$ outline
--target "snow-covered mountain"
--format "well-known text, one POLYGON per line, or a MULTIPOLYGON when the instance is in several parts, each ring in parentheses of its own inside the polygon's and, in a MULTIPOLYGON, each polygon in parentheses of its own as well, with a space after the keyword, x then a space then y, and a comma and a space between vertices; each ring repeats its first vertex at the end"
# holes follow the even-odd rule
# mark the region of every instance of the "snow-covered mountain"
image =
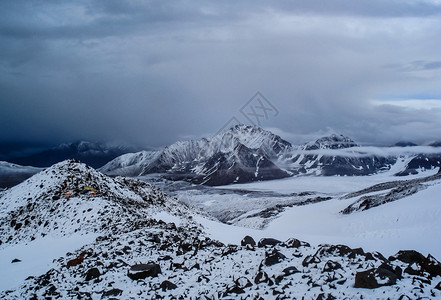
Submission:
POLYGON ((6 188, 11 187, 17 184, 22 182, 33 175, 41 171, 43 169, 29 166, 22 166, 4 161, 0 161, 0 188, 6 188))
POLYGON ((357 151, 358 146, 353 140, 348 137, 341 135, 333 134, 329 136, 320 138, 315 141, 299 146, 297 150, 292 152, 292 154, 285 156, 285 167, 295 175, 302 174, 325 175, 323 176, 342 175, 350 176, 359 175, 367 175, 376 173, 387 170, 396 162, 396 157, 372 155, 371 154, 363 155, 358 154, 354 155, 357 151))
POLYGON ((84 141, 79 141, 71 143, 66 143, 59 145, 59 146, 44 150, 24 156, 9 157, 7 161, 21 165, 28 165, 38 167, 48 167, 54 164, 67 159, 77 159, 95 168, 100 167, 111 160, 123 154, 136 151, 137 149, 130 146, 114 144, 107 144, 84 141))
POLYGON ((329 149, 341 149, 346 148, 357 147, 358 145, 350 138, 342 135, 332 134, 331 135, 320 138, 315 141, 307 143, 306 144, 299 147, 299 149, 304 150, 308 150, 329 149))
POLYGON ((169 178, 175 180, 183 180, 210 185, 216 185, 282 178, 290 175, 278 167, 274 162, 284 153, 289 152, 292 148, 290 143, 271 133, 260 128, 242 125, 238 125, 211 138, 203 138, 199 140, 181 141, 156 152, 140 152, 119 157, 103 166, 100 171, 110 175, 125 175, 138 176, 153 173, 167 173, 169 178))
POLYGON ((184 180, 199 184, 214 185, 221 185, 282 178, 294 175, 353 176, 370 175, 390 170, 394 167, 397 175, 404 175, 413 174, 441 166, 441 153, 407 153, 410 147, 403 148, 402 154, 398 152, 376 151, 381 153, 361 151, 359 145, 352 139, 342 135, 332 134, 302 145, 295 147, 280 137, 260 128, 243 125, 239 125, 213 137, 196 140, 178 142, 159 151, 145 151, 123 155, 114 159, 100 169, 104 173, 111 175, 140 176, 152 173, 166 173, 166 178, 173 180, 184 180), (408 161, 406 165, 399 165, 403 159, 408 161))

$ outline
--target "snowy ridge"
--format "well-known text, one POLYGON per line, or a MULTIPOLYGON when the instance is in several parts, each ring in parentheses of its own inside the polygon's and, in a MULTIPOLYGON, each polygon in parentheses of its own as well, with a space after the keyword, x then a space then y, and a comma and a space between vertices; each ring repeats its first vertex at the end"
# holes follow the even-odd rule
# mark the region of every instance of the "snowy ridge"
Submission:
POLYGON ((0 240, 4 244, 8 244, 29 241, 48 235, 63 236, 79 233, 84 234, 92 232, 98 233, 127 231, 136 226, 137 220, 145 220, 158 211, 167 211, 172 214, 185 216, 182 205, 175 205, 175 200, 167 196, 149 184, 133 179, 121 178, 110 178, 79 162, 69 160, 57 164, 35 175, 23 183, 4 192, 0 199, 0 240))

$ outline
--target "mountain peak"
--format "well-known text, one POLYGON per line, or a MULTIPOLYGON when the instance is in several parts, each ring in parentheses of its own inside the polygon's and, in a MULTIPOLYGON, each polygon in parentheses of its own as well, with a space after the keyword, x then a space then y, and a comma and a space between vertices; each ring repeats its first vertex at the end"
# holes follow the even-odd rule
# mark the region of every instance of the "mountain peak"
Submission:
POLYGON ((170 178, 174 179, 189 180, 196 183, 205 183, 213 185, 241 182, 245 179, 249 181, 279 178, 288 176, 288 174, 281 170, 270 161, 276 159, 285 152, 292 149, 291 144, 273 133, 254 126, 237 125, 210 138, 204 138, 197 140, 180 141, 166 147, 162 151, 151 152, 147 155, 142 155, 138 153, 115 159, 104 166, 101 170, 109 174, 122 174, 145 175, 149 173, 168 173, 170 178), (241 175, 234 174, 238 166, 242 167, 241 175), (222 179, 223 180, 211 180, 210 177, 222 179), (265 168, 272 171, 266 173, 265 168))
POLYGON ((308 143, 304 145, 303 150, 308 150, 329 149, 338 149, 354 147, 359 146, 352 139, 343 135, 334 133, 330 135, 320 138, 313 142, 308 143))
POLYGON ((12 243, 16 241, 30 240, 47 235, 61 235, 116 232, 121 232, 134 229, 138 220, 146 220, 159 211, 163 211, 178 216, 185 216, 182 206, 177 205, 176 201, 149 184, 136 179, 122 178, 111 178, 76 160, 66 160, 44 170, 18 185, 4 192, 0 197, 0 214, 2 223, 0 223, 0 240, 12 243))

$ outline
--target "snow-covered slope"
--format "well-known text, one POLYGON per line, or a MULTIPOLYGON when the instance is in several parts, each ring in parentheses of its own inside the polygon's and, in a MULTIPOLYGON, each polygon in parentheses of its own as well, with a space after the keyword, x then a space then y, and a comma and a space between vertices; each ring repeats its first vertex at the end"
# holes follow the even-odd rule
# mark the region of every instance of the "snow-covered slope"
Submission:
POLYGON ((111 178, 100 173, 88 166, 73 160, 69 160, 57 164, 35 175, 19 185, 3 192, 0 199, 0 240, 2 244, 11 244, 26 241, 30 241, 47 235, 56 236, 66 236, 76 233, 101 233, 126 231, 137 226, 136 220, 145 220, 153 214, 163 210, 171 213, 185 215, 179 211, 182 205, 176 205, 174 200, 149 184, 134 179, 120 178, 111 178))
MULTIPOLYGON (((117 298, 126 299, 201 299, 228 299, 237 298, 260 299, 295 299, 304 297, 308 299, 383 299, 405 297, 416 298, 441 296, 441 265, 433 256, 411 251, 402 251, 388 258, 377 252, 368 252, 354 245, 310 244, 295 238, 300 235, 322 240, 335 238, 326 234, 341 230, 351 237, 358 224, 351 225, 359 219, 369 224, 381 227, 394 221, 394 211, 400 212, 399 217, 408 216, 400 223, 409 225, 413 222, 410 214, 403 213, 417 198, 405 199, 386 204, 392 206, 384 216, 375 212, 379 207, 357 213, 370 215, 365 218, 354 218, 355 214, 344 216, 337 212, 354 199, 328 201, 289 209, 263 231, 249 230, 221 224, 198 214, 150 185, 133 179, 108 177, 77 161, 64 161, 38 174, 0 195, 1 260, 0 279, 0 297, 6 299, 40 298, 85 299, 117 298), (42 251, 41 259, 47 260, 49 253, 55 255, 61 252, 45 248, 55 244, 54 239, 66 245, 54 247, 68 252, 55 257, 40 273, 28 272, 40 256, 31 255, 33 251, 42 251), (313 235, 306 224, 313 224, 316 231, 321 225, 324 236, 313 235), (379 216, 383 223, 379 225, 375 216, 379 216), (280 240, 269 237, 272 232, 280 240), (239 234, 242 240, 232 241, 239 234)), ((438 193, 438 185, 422 198, 432 213, 431 218, 440 219, 436 210, 434 193, 438 193)), ((435 232, 433 242, 439 236, 435 232)), ((376 248, 371 243, 368 248, 376 248)))
POLYGON ((23 181, 42 170, 43 169, 29 166, 23 166, 3 161, 0 161, 0 188, 4 188, 11 187, 23 181))
POLYGON ((177 179, 210 185, 217 185, 241 182, 282 178, 289 175, 272 162, 283 154, 291 150, 291 144, 271 133, 260 128, 242 125, 238 125, 209 139, 203 138, 199 140, 181 141, 169 146, 158 152, 140 152, 119 157, 102 167, 100 171, 112 175, 129 175, 134 176, 152 173, 168 173, 170 179, 177 179))

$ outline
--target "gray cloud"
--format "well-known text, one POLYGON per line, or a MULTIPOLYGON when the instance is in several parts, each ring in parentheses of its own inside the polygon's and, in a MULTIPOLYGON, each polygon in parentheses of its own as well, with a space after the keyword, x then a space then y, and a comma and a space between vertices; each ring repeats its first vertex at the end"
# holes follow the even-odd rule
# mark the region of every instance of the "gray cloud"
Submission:
POLYGON ((265 1, 218 2, 210 1, 178 2, 158 1, 89 1, 71 2, 49 1, 8 1, 0 6, 0 127, 0 140, 9 141, 17 140, 41 142, 79 139, 120 140, 155 146, 170 143, 183 136, 197 136, 214 133, 233 116, 241 117, 239 110, 258 89, 279 109, 279 115, 266 121, 265 126, 300 135, 323 131, 330 127, 363 142, 383 143, 403 139, 423 141, 436 139, 441 117, 439 110, 377 105, 380 100, 441 99, 441 57, 439 51, 441 44, 441 4, 428 1, 339 1, 327 2, 315 0, 302 2, 282 1, 270 4, 265 1))

